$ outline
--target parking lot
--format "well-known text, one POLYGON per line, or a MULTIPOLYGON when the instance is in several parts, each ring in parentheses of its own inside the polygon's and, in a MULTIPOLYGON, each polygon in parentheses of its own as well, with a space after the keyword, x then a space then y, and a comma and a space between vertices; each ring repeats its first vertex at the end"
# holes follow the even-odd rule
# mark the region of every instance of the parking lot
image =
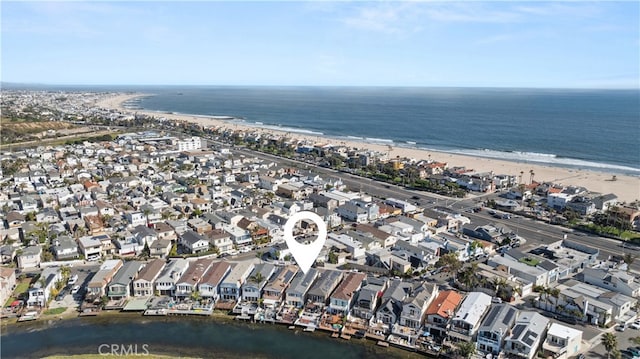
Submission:
MULTIPOLYGON (((616 337, 618 341, 618 349, 625 349, 639 345, 630 341, 631 338, 640 337, 640 330, 634 329, 629 327, 623 332, 615 331, 612 327, 607 331, 613 333, 616 337)), ((594 345, 593 349, 586 353, 585 353, 587 358, 599 359, 603 359, 607 358, 607 353, 604 347, 600 342, 599 338, 595 347, 594 345)))
POLYGON ((71 267, 70 277, 71 276, 77 275, 78 277, 76 284, 82 288, 77 295, 72 295, 71 293, 73 285, 65 285, 64 290, 65 294, 61 300, 56 300, 56 297, 50 302, 49 308, 52 309, 64 307, 69 308, 76 308, 80 305, 82 298, 81 294, 83 294, 86 286, 94 275, 99 269, 99 265, 95 264, 91 264, 89 265, 83 265, 71 267))

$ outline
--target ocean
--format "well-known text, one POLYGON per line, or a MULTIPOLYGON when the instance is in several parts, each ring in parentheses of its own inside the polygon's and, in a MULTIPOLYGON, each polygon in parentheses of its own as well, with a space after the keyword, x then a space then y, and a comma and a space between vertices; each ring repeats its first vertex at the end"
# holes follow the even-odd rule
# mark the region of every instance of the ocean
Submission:
POLYGON ((117 351, 136 351, 141 358, 147 353, 206 358, 243 358, 314 359, 343 358, 348 359, 417 358, 418 355, 398 349, 377 347, 372 341, 353 339, 349 341, 331 338, 327 332, 306 333, 299 329, 289 331, 286 326, 274 324, 255 324, 218 320, 210 318, 178 317, 143 317, 138 314, 120 314, 103 317, 76 318, 60 321, 40 321, 2 327, 0 354, 1 358, 39 358, 52 355, 97 354, 110 352, 113 344, 117 351))
POLYGON ((448 88, 320 87, 173 87, 140 89, 154 94, 135 102, 132 106, 150 110, 210 116, 233 116, 250 125, 313 135, 381 143, 393 146, 404 146, 501 159, 640 175, 640 90, 569 90, 547 89, 448 88))
POLYGON ((68 91, 134 91, 150 95, 129 103, 130 108, 208 116, 231 116, 246 124, 296 133, 370 142, 493 158, 640 176, 640 90, 521 89, 513 88, 297 87, 181 86, 35 86, 21 85, 19 89, 27 88, 68 91))

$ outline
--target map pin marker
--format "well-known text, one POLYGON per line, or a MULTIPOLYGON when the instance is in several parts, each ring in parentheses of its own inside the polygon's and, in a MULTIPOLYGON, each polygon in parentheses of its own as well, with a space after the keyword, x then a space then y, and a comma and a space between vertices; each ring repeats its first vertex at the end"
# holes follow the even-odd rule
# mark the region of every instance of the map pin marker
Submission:
POLYGON ((327 238, 327 228, 325 223, 321 217, 315 213, 307 211, 303 211, 294 214, 288 219, 283 228, 284 238, 292 255, 303 272, 306 274, 317 258, 327 238), (293 229, 296 223, 301 220, 310 220, 315 223, 318 229, 318 234, 316 240, 309 244, 302 244, 297 242, 293 235, 293 229))

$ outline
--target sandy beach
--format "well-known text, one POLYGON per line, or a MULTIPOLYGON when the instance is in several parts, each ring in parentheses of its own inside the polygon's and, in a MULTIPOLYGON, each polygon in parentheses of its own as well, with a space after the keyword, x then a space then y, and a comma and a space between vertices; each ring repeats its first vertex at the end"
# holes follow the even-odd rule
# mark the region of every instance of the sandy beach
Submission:
MULTIPOLYGON (((531 169, 534 173, 534 180, 538 182, 551 182, 564 185, 583 186, 590 191, 604 194, 613 193, 617 195, 620 202, 630 202, 640 199, 640 177, 636 177, 612 172, 601 172, 528 163, 469 156, 433 151, 393 146, 389 155, 393 158, 397 156, 418 159, 428 159, 448 163, 449 167, 462 166, 477 172, 487 172, 492 171, 496 174, 506 174, 519 176, 523 172, 523 182, 529 183, 531 169), (615 174, 617 180, 611 181, 615 174)), ((95 105, 105 108, 116 109, 122 112, 135 112, 160 117, 197 123, 202 126, 227 128, 237 130, 260 131, 264 133, 270 133, 284 135, 286 132, 257 127, 206 117, 198 117, 180 114, 169 114, 151 111, 125 109, 122 104, 126 101, 144 95, 138 94, 118 94, 107 96, 95 105)), ((390 151, 387 145, 352 141, 347 141, 294 133, 289 137, 325 144, 340 144, 360 148, 366 148, 382 152, 390 151)))

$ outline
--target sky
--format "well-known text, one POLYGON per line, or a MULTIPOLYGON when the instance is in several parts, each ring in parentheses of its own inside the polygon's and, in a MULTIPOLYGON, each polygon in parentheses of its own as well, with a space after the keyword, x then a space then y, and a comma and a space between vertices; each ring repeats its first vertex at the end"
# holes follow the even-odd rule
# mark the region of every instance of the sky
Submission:
POLYGON ((23 2, 1 1, 1 81, 6 82, 51 84, 128 85, 267 85, 290 86, 413 86, 575 88, 640 88, 640 1, 497 2, 469 1, 455 2, 411 1, 364 2, 358 1, 210 2, 125 1, 105 2, 23 2))

